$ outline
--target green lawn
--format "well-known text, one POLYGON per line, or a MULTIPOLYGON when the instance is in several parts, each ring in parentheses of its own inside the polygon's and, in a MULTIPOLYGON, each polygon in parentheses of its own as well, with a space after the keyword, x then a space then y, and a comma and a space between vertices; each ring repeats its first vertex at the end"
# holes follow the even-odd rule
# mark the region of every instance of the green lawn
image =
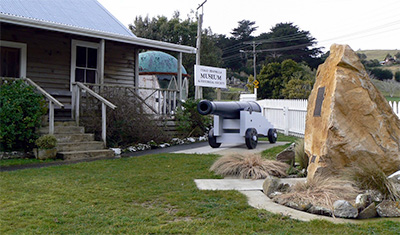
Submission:
POLYGON ((19 159, 12 159, 0 160, 0 166, 3 167, 20 165, 37 164, 37 163, 52 162, 56 161, 59 159, 55 160, 51 159, 45 160, 41 160, 33 158, 23 158, 19 159))
POLYGON ((324 221, 300 222, 284 216, 253 208, 248 205, 245 196, 235 191, 201 191, 197 189, 193 180, 198 179, 218 178, 207 170, 219 156, 213 155, 160 154, 110 160, 103 160, 87 163, 0 173, 0 234, 139 234, 328 234, 396 234, 400 229, 400 223, 387 221, 370 222, 359 225, 349 224, 341 224, 337 225, 324 221))

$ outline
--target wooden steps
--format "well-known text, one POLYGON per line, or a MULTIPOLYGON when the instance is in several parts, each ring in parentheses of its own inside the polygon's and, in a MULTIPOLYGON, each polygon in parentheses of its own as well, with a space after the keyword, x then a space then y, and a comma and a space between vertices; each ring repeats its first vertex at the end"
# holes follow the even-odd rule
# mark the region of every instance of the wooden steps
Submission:
MULTIPOLYGON (((64 160, 72 160, 87 159, 102 158, 113 157, 115 153, 111 150, 107 149, 106 150, 103 141, 94 141, 94 134, 85 133, 84 127, 78 126, 73 122, 70 121, 66 122, 55 122, 54 135, 57 140, 57 158, 60 158, 64 160)), ((40 134, 48 134, 48 126, 46 127, 42 127, 39 131, 40 134)))

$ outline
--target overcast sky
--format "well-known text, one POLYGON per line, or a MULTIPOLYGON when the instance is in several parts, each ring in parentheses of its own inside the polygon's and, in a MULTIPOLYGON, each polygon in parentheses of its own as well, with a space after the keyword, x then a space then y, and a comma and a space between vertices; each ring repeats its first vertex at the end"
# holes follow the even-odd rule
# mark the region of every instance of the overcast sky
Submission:
MULTIPOLYGON (((323 46, 327 51, 332 43, 349 44, 353 50, 364 49, 400 49, 400 0, 277 0, 208 0, 204 5, 204 20, 203 27, 210 27, 214 33, 226 35, 230 37, 232 29, 238 26, 238 21, 245 20, 255 21, 258 28, 253 37, 268 31, 279 22, 292 22, 302 30, 308 31, 318 40, 318 46, 323 46)), ((136 16, 144 16, 155 17, 161 15, 170 19, 175 11, 180 11, 181 18, 185 18, 205 0, 97 0, 104 6, 119 20, 126 26, 133 23, 136 16)))

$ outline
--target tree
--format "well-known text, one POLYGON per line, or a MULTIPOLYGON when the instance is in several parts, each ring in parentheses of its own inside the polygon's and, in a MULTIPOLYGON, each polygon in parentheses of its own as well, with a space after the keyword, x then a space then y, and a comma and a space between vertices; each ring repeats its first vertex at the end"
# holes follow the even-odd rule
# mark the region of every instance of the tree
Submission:
POLYGON ((234 28, 232 32, 231 33, 236 40, 241 41, 246 41, 252 39, 252 38, 251 34, 259 27, 252 26, 255 25, 255 21, 243 20, 242 20, 237 23, 239 24, 237 28, 234 28))
POLYGON ((311 91, 314 80, 315 74, 308 66, 296 63, 295 61, 289 59, 284 61, 280 63, 277 62, 271 63, 263 67, 258 77, 260 84, 260 88, 258 94, 259 98, 263 99, 268 98, 276 99, 289 98, 304 98, 308 97, 310 91, 311 91))
POLYGON ((238 22, 238 27, 234 28, 231 33, 233 37, 228 37, 225 35, 218 35, 216 45, 221 48, 223 52, 224 66, 232 69, 235 71, 243 71, 247 69, 246 62, 247 60, 246 55, 239 52, 240 49, 244 48, 243 42, 248 41, 254 39, 251 35, 258 27, 254 27, 255 21, 243 20, 238 22))
POLYGON ((251 74, 248 78, 248 83, 247 81, 246 87, 249 89, 247 90, 253 93, 254 89, 254 83, 253 85, 254 80, 254 76, 252 75, 251 74))
POLYGON ((317 43, 316 39, 312 37, 309 31, 300 30, 300 28, 292 23, 279 23, 272 27, 270 33, 262 34, 255 40, 261 40, 262 45, 259 46, 260 50, 266 51, 266 63, 273 62, 281 62, 288 59, 291 59, 299 63, 303 61, 307 63, 312 68, 316 68, 322 61, 320 57, 322 54, 322 48, 314 47, 317 43))
POLYGON ((381 84, 382 89, 389 94, 390 97, 393 97, 395 93, 399 92, 400 90, 400 83, 397 82, 393 80, 384 80, 381 84))
POLYGON ((303 70, 293 73, 289 80, 284 86, 282 93, 283 97, 287 99, 308 99, 309 96, 312 90, 316 75, 315 70, 313 71, 307 66, 303 64, 299 64, 302 69, 303 70))

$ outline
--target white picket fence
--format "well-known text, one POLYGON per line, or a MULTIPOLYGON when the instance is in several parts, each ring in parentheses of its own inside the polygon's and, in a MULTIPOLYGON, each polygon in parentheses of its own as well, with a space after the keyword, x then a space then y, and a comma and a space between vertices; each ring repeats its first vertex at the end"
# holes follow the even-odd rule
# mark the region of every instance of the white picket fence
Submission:
MULTIPOLYGON (((304 137, 307 109, 308 100, 286 100, 267 99, 263 100, 258 100, 257 103, 259 103, 262 108, 263 114, 274 126, 278 131, 284 133, 285 135, 289 135, 301 137, 304 137)), ((400 119, 400 102, 389 102, 390 106, 400 119)))

